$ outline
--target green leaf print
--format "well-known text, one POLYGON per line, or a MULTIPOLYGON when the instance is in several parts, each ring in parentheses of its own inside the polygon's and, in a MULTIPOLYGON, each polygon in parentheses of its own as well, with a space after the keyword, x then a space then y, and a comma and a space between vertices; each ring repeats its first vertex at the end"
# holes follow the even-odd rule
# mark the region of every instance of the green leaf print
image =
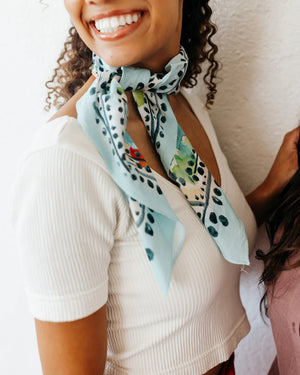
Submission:
POLYGON ((183 135, 180 140, 177 140, 177 151, 173 159, 171 171, 173 172, 177 179, 182 178, 187 182, 191 183, 194 185, 197 183, 191 177, 193 171, 193 167, 195 164, 195 157, 192 151, 192 147, 190 143, 185 135, 183 135), (190 176, 188 171, 191 171, 190 176))
POLYGON ((125 94, 125 91, 120 87, 118 87, 117 90, 119 93, 124 94, 125 94))
POLYGON ((137 105, 139 107, 144 105, 144 95, 142 91, 133 91, 133 93, 132 94, 137 105))

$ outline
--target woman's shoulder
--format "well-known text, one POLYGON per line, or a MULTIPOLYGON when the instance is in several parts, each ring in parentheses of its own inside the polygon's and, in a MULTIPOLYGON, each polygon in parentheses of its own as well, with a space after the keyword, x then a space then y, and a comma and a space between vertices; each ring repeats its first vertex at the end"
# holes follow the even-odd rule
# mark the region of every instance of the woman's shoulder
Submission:
POLYGON ((99 152, 94 144, 83 131, 81 126, 76 118, 66 115, 51 120, 40 125, 34 135, 30 145, 28 147, 20 159, 21 164, 32 157, 38 158, 42 154, 51 151, 52 156, 58 155, 61 150, 67 153, 71 153, 79 157, 97 164, 106 171, 106 167, 104 161, 99 152))
POLYGON ((58 110, 51 118, 50 120, 54 120, 61 117, 67 116, 77 118, 77 113, 76 106, 77 102, 87 91, 95 80, 95 76, 91 75, 90 77, 85 83, 68 101, 60 108, 58 110))
POLYGON ((21 163, 32 155, 46 150, 53 149, 53 151, 62 149, 71 151, 83 157, 91 159, 105 168, 105 164, 94 144, 83 131, 77 119, 76 105, 81 96, 88 90, 94 79, 93 75, 76 94, 70 99, 46 122, 39 125, 36 132, 33 136, 33 139, 23 154, 20 159, 21 163))

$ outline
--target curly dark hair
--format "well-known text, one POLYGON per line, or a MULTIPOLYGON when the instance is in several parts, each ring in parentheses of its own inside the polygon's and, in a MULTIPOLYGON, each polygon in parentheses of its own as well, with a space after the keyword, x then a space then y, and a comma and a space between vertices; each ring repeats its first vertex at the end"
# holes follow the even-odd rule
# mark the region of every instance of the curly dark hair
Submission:
MULTIPOLYGON (((300 266, 300 260, 288 265, 287 260, 298 254, 300 250, 300 168, 298 170, 284 190, 281 194, 280 199, 280 203, 266 223, 266 227, 270 243, 270 249, 266 254, 261 250, 257 250, 256 254, 256 258, 263 261, 265 267, 260 279, 260 283, 264 283, 267 290, 270 286, 274 291, 274 286, 281 272, 289 270, 300 266)), ((266 315, 268 316, 268 311, 266 299, 266 290, 261 300, 261 309, 264 305, 266 315)), ((298 146, 298 162, 300 167, 300 140, 298 146)))
MULTIPOLYGON (((189 58, 189 64, 187 72, 182 82, 182 86, 191 88, 197 84, 197 77, 202 71, 202 64, 207 61, 208 67, 203 79, 208 89, 206 105, 208 108, 213 104, 216 92, 216 75, 219 65, 215 58, 218 49, 216 45, 212 42, 212 38, 215 34, 217 30, 215 25, 211 21, 212 10, 208 4, 210 0, 184 0, 181 42, 185 49, 189 58)), ((57 66, 51 79, 45 83, 49 93, 47 94, 45 110, 50 110, 52 105, 59 108, 80 89, 90 76, 92 65, 92 53, 79 36, 75 28, 71 26, 68 38, 64 44, 64 47, 57 61, 57 66)))

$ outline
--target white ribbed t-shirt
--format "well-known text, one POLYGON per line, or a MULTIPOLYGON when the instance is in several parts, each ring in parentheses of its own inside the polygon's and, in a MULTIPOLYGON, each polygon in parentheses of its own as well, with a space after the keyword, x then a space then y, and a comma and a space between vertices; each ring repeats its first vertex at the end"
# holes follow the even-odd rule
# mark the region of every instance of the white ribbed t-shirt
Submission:
MULTIPOLYGON (((14 189, 13 222, 16 232, 24 270, 24 278, 31 312, 37 319, 56 322, 76 320, 92 314, 106 303, 108 327, 108 353, 105 375, 115 374, 122 375, 196 375, 204 373, 221 362, 227 360, 239 342, 249 332, 249 324, 239 296, 240 266, 227 262, 220 253, 215 243, 177 187, 156 173, 156 178, 175 213, 186 229, 186 236, 182 250, 174 266, 167 299, 163 297, 154 277, 145 251, 143 247, 125 197, 109 175, 103 159, 90 139, 85 135, 76 119, 65 116, 40 126, 30 148, 21 161, 14 189)), ((215 154, 221 177, 222 187, 233 208, 246 227, 250 250, 254 244, 256 232, 255 219, 227 164, 206 111, 198 98, 184 93, 191 107, 206 131, 215 154)))

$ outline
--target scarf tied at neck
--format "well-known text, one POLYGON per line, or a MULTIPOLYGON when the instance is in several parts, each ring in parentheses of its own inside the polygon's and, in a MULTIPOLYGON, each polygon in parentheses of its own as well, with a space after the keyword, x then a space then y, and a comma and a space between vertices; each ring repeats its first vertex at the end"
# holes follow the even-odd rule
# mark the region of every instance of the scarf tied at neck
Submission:
POLYGON ((180 189, 227 261, 237 264, 249 264, 248 255, 248 243, 244 227, 234 212, 227 198, 193 148, 177 121, 168 100, 168 96, 179 92, 181 81, 187 69, 188 61, 185 51, 181 46, 179 53, 165 66, 165 73, 152 73, 147 69, 131 67, 114 68, 107 65, 98 57, 94 55, 94 69, 97 77, 88 91, 77 103, 78 120, 84 131, 95 144, 105 162, 110 175, 127 197, 130 209, 155 277, 164 296, 167 296, 173 265, 181 250, 185 236, 184 226, 178 219, 164 195, 152 171, 126 130, 128 108, 126 92, 131 91, 139 113, 167 174, 180 189))

